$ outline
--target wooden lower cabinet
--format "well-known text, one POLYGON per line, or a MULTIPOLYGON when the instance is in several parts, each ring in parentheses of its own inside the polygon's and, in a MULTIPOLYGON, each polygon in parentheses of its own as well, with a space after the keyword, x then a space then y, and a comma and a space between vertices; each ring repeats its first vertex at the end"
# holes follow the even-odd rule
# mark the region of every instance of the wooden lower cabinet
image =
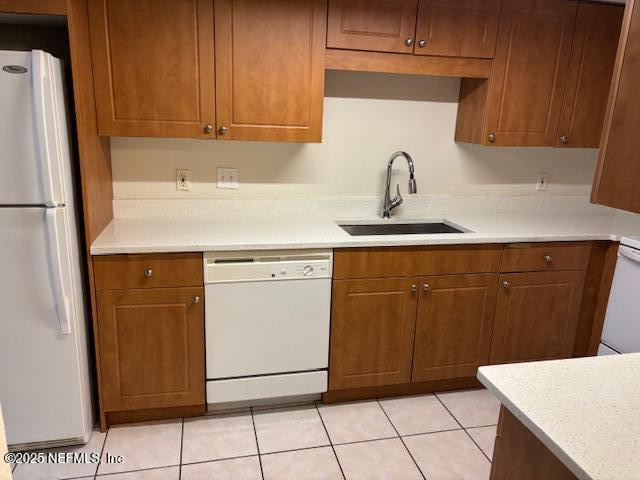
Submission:
POLYGON ((498 274, 476 274, 474 275, 455 275, 427 277, 421 282, 421 287, 417 315, 413 363, 412 382, 418 382, 475 376, 478 367, 488 364, 497 291, 498 274))
POLYGON ((132 289, 126 290, 104 290, 98 292, 98 306, 99 350, 101 369, 103 410, 109 412, 205 405, 204 389, 205 384, 203 287, 187 287, 183 288, 132 289))
POLYGON ((496 310, 490 360, 492 364, 526 361, 567 358, 572 356, 583 291, 585 275, 585 271, 557 271, 553 272, 514 273, 501 275, 496 310))
POLYGON ((405 383, 410 382, 413 351, 413 346, 417 301, 417 283, 408 278, 391 278, 387 279, 335 280, 333 284, 332 314, 329 375, 329 389, 334 390, 405 383))

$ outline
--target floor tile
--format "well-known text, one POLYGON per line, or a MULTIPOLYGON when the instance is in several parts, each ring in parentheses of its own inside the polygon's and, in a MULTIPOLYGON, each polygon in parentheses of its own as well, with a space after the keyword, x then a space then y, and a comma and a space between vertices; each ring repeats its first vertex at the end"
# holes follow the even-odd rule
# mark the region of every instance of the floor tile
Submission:
POLYGON ((258 456, 252 456, 243 458, 216 461, 182 466, 181 480, 261 480, 262 478, 258 456))
POLYGON ((120 455, 124 457, 123 463, 102 463, 98 470, 98 474, 119 472, 176 465, 180 464, 180 451, 182 428, 182 420, 167 421, 133 424, 122 426, 116 426, 109 429, 104 449, 103 462, 108 453, 112 455, 120 455))
POLYGON ((497 424, 499 415, 500 403, 489 391, 482 389, 480 390, 470 390, 442 393, 438 393, 437 396, 460 423, 465 428, 470 427, 487 426, 497 424))
POLYGON ((319 410, 332 442, 335 444, 392 437, 397 436, 396 432, 377 401, 368 401, 366 402, 358 402, 335 405, 319 405, 319 410))
POLYGON ((461 428, 456 421, 447 411, 439 400, 433 395, 419 395, 406 397, 388 399, 379 401, 383 408, 398 431, 400 435, 405 435, 425 433, 447 430, 458 429, 461 428))
POLYGON ((335 446, 336 453, 347 480, 419 480, 423 478, 409 454, 399 438, 390 439, 335 446))
POLYGON ((321 447, 295 451, 270 454, 261 456, 262 462, 262 466, 265 480, 297 480, 301 479, 310 480, 341 480, 343 477, 333 451, 332 447, 321 447))
POLYGON ((326 445, 330 443, 317 410, 314 405, 254 412, 254 419, 260 454, 326 445))
POLYGON ((461 430, 452 431, 412 436, 404 438, 404 442, 428 480, 489 480, 491 464, 465 432, 461 430))
POLYGON ((497 426, 489 426, 487 427, 479 427, 467 429, 467 431, 469 434, 482 450, 489 459, 492 459, 494 446, 496 435, 497 426))
MULTIPOLYGON (((48 480, 65 479, 75 477, 80 477, 93 476, 97 468, 97 463, 59 463, 21 464, 16 467, 13 474, 15 480, 48 480)), ((98 431, 93 431, 88 443, 82 446, 59 448, 42 451, 45 453, 65 453, 84 454, 89 455, 94 454, 99 458, 105 438, 105 434, 98 431)))
POLYGON ((183 436, 182 459, 183 464, 252 455, 258 455, 253 424, 250 411, 238 414, 216 415, 191 419, 185 419, 183 436))
POLYGON ((170 467, 168 468, 161 468, 135 471, 123 473, 100 475, 96 478, 99 480, 179 480, 180 473, 179 472, 179 467, 170 467))

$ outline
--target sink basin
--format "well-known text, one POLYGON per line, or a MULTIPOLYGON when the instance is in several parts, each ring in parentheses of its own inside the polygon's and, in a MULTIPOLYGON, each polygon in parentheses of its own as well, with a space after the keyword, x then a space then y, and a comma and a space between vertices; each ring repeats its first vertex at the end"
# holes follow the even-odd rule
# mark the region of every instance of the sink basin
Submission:
POLYGON ((340 227, 352 236, 381 235, 405 235, 459 233, 465 233, 464 231, 445 222, 429 222, 425 223, 398 223, 376 224, 339 224, 340 227))

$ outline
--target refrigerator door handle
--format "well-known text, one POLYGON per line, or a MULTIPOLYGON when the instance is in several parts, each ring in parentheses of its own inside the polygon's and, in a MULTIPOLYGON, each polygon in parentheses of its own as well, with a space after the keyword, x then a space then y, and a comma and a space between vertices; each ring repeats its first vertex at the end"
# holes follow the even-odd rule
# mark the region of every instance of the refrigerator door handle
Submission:
POLYGON ((49 259, 53 290, 57 313, 59 321, 60 333, 68 336, 71 332, 71 307, 69 297, 70 262, 68 252, 65 247, 68 243, 64 218, 64 210, 60 208, 51 208, 46 210, 47 242, 49 250, 49 259))
POLYGON ((640 253, 636 250, 624 246, 619 246, 619 252, 618 250, 619 256, 624 256, 624 257, 637 263, 640 263, 640 253))
POLYGON ((64 196, 60 163, 61 156, 58 138, 58 127, 53 114, 53 80, 48 62, 47 54, 36 49, 32 53, 32 62, 33 102, 38 158, 45 205, 50 207, 64 204, 64 196))

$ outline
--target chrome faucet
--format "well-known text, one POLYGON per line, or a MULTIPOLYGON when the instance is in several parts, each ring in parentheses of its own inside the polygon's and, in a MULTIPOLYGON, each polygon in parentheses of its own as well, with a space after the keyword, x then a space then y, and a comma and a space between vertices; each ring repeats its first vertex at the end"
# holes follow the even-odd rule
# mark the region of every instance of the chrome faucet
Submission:
POLYGON ((392 169, 395 159, 401 156, 405 157, 409 167, 409 171, 408 194, 417 194, 417 187, 414 175, 414 163, 410 155, 403 151, 397 151, 391 155, 387 166, 386 185, 384 199, 381 214, 382 218, 390 218, 391 211, 403 203, 403 199, 400 193, 399 184, 397 185, 395 198, 391 199, 390 189, 392 169))

